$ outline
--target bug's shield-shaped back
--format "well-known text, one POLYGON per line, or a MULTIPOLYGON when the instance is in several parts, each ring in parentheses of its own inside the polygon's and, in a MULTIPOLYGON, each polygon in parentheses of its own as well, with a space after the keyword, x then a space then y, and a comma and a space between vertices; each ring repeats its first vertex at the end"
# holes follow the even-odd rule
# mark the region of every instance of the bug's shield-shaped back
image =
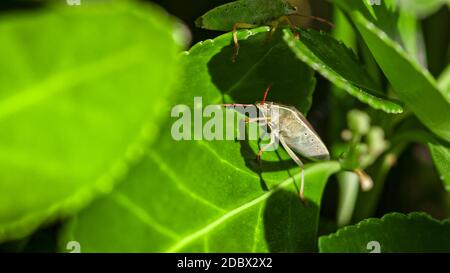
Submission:
POLYGON ((280 135, 284 140, 284 141, 293 151, 302 156, 314 160, 329 160, 329 153, 327 148, 316 131, 303 115, 296 108, 282 105, 277 105, 279 108, 280 118, 279 116, 280 128, 280 135))

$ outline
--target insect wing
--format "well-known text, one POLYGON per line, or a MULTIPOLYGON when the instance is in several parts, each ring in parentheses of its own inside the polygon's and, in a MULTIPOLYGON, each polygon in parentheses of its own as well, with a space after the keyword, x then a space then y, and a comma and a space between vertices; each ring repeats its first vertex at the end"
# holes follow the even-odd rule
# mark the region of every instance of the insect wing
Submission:
POLYGON ((315 160, 329 160, 329 152, 322 140, 312 126, 300 112, 293 107, 278 105, 280 114, 279 123, 280 131, 287 145, 297 153, 305 157, 315 160))

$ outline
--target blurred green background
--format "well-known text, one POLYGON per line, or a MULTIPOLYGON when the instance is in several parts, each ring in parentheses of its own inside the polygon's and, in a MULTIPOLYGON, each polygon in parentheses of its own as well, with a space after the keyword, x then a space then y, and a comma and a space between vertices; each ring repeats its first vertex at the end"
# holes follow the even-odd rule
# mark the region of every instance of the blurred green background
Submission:
MULTIPOLYGON (((390 212, 402 212, 425 211, 437 219, 448 219, 450 214, 450 198, 433 163, 431 156, 426 145, 415 143, 408 146, 395 161, 395 165, 388 174, 379 200, 376 204, 373 216, 380 217, 390 212)), ((333 88, 329 81, 317 74, 317 84, 312 107, 307 117, 315 127, 326 143, 336 143, 341 141, 341 133, 347 127, 345 113, 350 110, 361 105, 352 101, 342 106, 343 116, 334 117, 334 105, 336 97, 330 92, 333 88), (335 121, 340 118, 340 122, 335 121)), ((422 53, 426 56, 426 66, 433 76, 438 77, 449 64, 450 56, 450 14, 448 6, 444 6, 438 10, 420 20, 420 24, 423 30, 425 48, 422 53)), ((181 1, 177 0, 158 0, 153 2, 159 5, 172 15, 182 20, 189 29, 191 34, 190 46, 207 39, 215 38, 223 33, 195 28, 194 23, 196 18, 212 8, 230 1, 209 0, 181 1)), ((337 228, 332 219, 336 218, 336 203, 339 195, 338 184, 335 177, 327 186, 322 200, 320 234, 327 234, 337 228)), ((61 223, 56 223, 39 231, 28 239, 24 251, 53 251, 56 244, 56 235, 61 223)), ((306 13, 321 17, 331 21, 336 21, 336 10, 330 2, 313 0, 308 2, 303 1, 306 13)), ((6 16, 17 11, 39 9, 44 6, 45 1, 15 1, 8 0, 0 2, 0 16, 6 16)), ((329 31, 334 31, 319 23, 306 20, 297 23, 303 27, 309 27, 329 31)), ((7 243, 2 246, 3 251, 13 251, 21 248, 21 244, 26 244, 20 241, 7 243)), ((364 59, 362 52, 367 49, 360 42, 356 46, 360 59, 364 59)), ((382 114, 368 110, 369 115, 375 120, 382 120, 382 114)), ((387 88, 388 83, 385 77, 381 76, 382 85, 387 88)), ((356 223, 366 217, 359 218, 355 214, 352 223, 356 223)), ((7 57, 7 53, 3 51, 3 57, 7 57)))

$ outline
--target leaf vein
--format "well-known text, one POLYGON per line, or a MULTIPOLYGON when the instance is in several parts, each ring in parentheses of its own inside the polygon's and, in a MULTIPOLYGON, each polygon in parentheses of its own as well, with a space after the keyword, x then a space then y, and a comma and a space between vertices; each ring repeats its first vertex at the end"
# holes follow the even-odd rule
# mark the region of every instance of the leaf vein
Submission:
POLYGON ((151 217, 149 213, 139 205, 134 202, 124 194, 116 192, 116 193, 111 194, 111 199, 124 208, 125 208, 139 219, 149 227, 164 235, 173 239, 179 239, 180 236, 173 231, 158 223, 155 219, 151 217))
POLYGON ((256 222, 255 226, 253 242, 252 249, 252 253, 255 253, 256 251, 257 244, 259 240, 258 241, 259 232, 259 228, 261 224, 262 215, 263 207, 264 206, 260 206, 258 213, 256 222))
POLYGON ((224 159, 212 148, 204 141, 196 141, 199 145, 203 147, 213 155, 222 163, 231 167, 237 171, 245 174, 255 178, 257 178, 259 177, 255 174, 247 171, 243 169, 239 168, 227 160, 224 159))
POLYGON ((207 234, 221 224, 225 222, 234 216, 252 207, 267 199, 276 192, 281 189, 291 184, 294 180, 299 174, 294 175, 294 177, 290 177, 282 182, 276 187, 270 191, 265 193, 257 198, 234 209, 226 213, 214 221, 210 223, 204 227, 186 236, 181 240, 176 243, 172 246, 168 248, 165 252, 170 253, 175 252, 179 250, 186 245, 204 235, 207 234))
POLYGON ((198 201, 209 207, 219 211, 225 211, 224 209, 207 200, 201 196, 187 188, 174 172, 166 165, 161 157, 154 152, 150 151, 147 153, 149 158, 153 160, 159 167, 161 171, 167 175, 170 180, 172 180, 178 189, 189 196, 193 199, 198 201))
POLYGON ((73 69, 54 75, 28 89, 0 102, 0 119, 15 113, 28 107, 36 104, 54 95, 63 90, 67 90, 72 87, 84 81, 110 73, 124 67, 129 66, 140 60, 141 54, 144 51, 139 50, 141 47, 134 46, 124 50, 119 53, 110 55, 101 60, 73 69))

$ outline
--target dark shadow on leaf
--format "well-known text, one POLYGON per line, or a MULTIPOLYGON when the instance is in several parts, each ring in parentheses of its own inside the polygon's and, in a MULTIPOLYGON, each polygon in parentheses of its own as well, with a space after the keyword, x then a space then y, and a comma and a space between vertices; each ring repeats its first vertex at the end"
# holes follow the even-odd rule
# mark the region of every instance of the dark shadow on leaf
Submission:
MULTIPOLYGON (((237 103, 252 104, 262 99, 265 88, 270 82, 271 90, 267 99, 271 101, 294 106, 302 112, 307 112, 310 106, 312 88, 315 84, 312 70, 300 61, 282 39, 282 31, 278 30, 269 42, 266 32, 257 34, 246 40, 240 40, 240 52, 235 63, 231 62, 234 46, 230 36, 230 43, 208 61, 208 68, 212 81, 222 94, 222 103, 237 103), (225 95, 229 96, 225 102, 225 95)), ((241 154, 245 161, 245 165, 259 176, 262 189, 267 191, 268 187, 262 177, 262 172, 273 172, 291 169, 295 164, 292 160, 268 161, 257 161, 255 152, 250 146, 247 134, 245 140, 239 141, 241 148, 241 154)))
MULTIPOLYGON (((262 176, 262 172, 274 172, 284 170, 288 170, 295 166, 295 162, 292 160, 284 160, 279 156, 278 151, 275 151, 278 157, 279 161, 268 161, 260 160, 258 161, 256 157, 257 155, 251 147, 248 138, 248 134, 246 130, 244 140, 236 140, 240 145, 240 151, 243 158, 246 166, 254 172, 258 174, 260 181, 261 187, 264 191, 268 191, 267 185, 262 176)), ((290 173, 288 174, 292 177, 290 173)))
MULTIPOLYGON (((276 32, 270 41, 267 41, 267 32, 257 34, 246 40, 240 40, 240 52, 235 63, 231 62, 234 46, 230 38, 230 45, 225 47, 208 62, 208 68, 212 81, 224 96, 230 96, 233 102, 252 104, 263 99, 262 98, 265 89, 270 82, 272 87, 268 97, 269 101, 296 106, 300 111, 305 112, 309 109, 311 103, 308 99, 310 91, 307 87, 310 87, 313 73, 310 68, 298 60, 294 53, 291 51, 282 38, 282 30, 276 32)), ((231 102, 229 100, 222 103, 231 102)))
POLYGON ((270 252, 315 252, 317 248, 316 243, 317 241, 316 218, 319 212, 318 205, 312 202, 303 203, 299 198, 298 194, 282 189, 270 196, 266 203, 263 216, 265 237, 270 252))

